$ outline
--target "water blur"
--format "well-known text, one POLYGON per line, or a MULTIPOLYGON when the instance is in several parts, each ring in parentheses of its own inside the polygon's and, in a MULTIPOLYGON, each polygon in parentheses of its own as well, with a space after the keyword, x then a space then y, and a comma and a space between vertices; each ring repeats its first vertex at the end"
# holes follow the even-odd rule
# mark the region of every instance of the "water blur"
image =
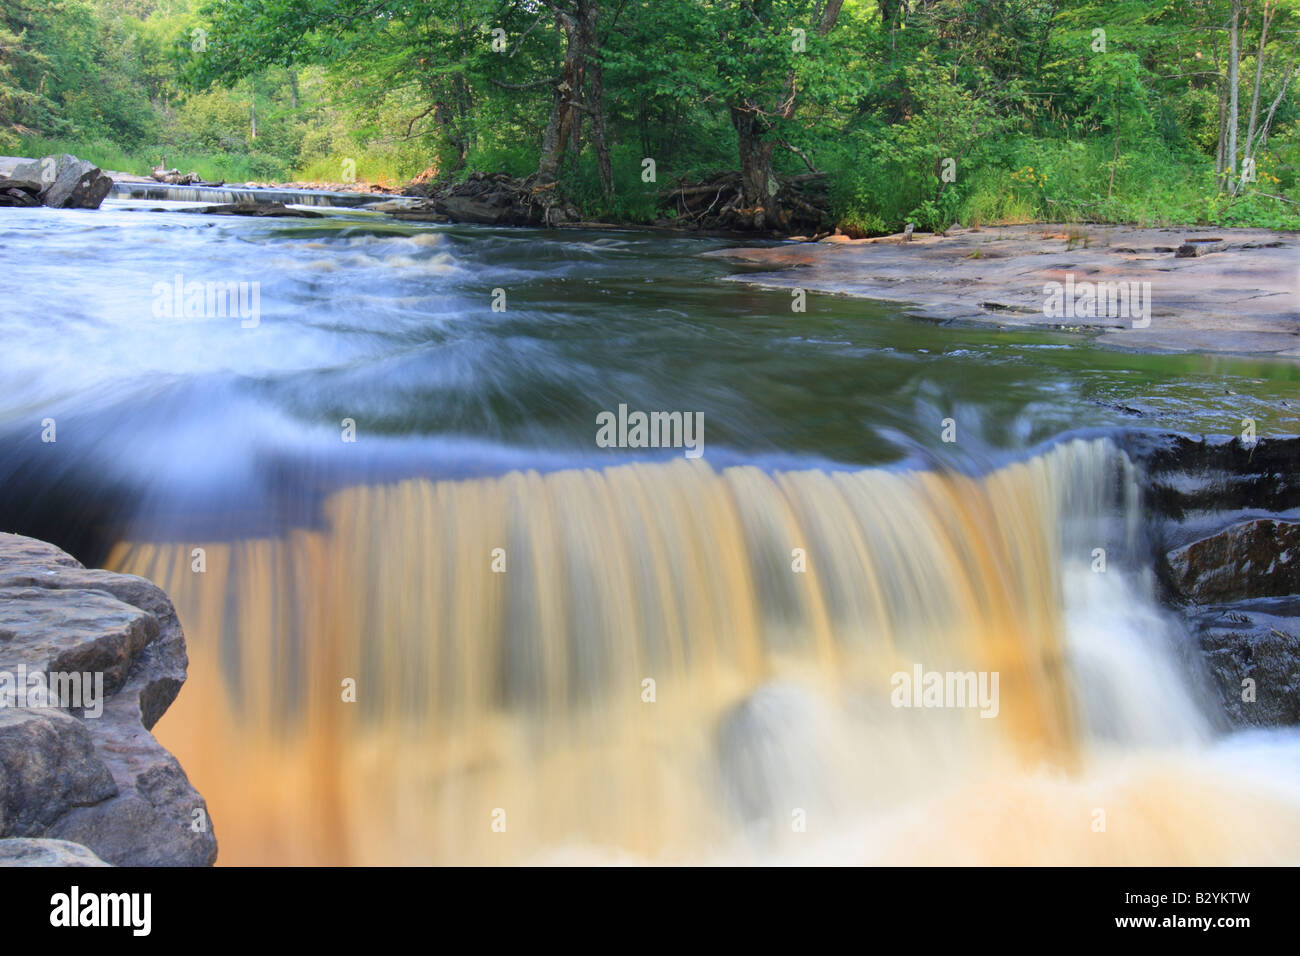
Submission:
POLYGON ((276 220, 197 216, 179 202, 110 200, 102 211, 8 210, 0 223, 0 517, 6 529, 50 538, 86 560, 154 578, 175 600, 191 646, 191 681, 156 731, 210 802, 225 863, 527 862, 539 860, 1228 863, 1296 860, 1297 764, 1258 756, 1295 747, 1286 734, 1223 740, 1176 646, 1187 637, 1156 604, 1143 559, 1133 467, 1103 438, 1050 443, 1064 432, 1124 425, 1229 433, 1247 416, 1278 432, 1300 425, 1300 379, 1293 364, 1222 357, 1123 354, 1060 335, 930 326, 877 303, 810 295, 807 313, 791 313, 789 294, 720 281, 735 268, 698 255, 722 243, 625 232, 544 232, 396 223, 367 210, 330 210, 323 220, 276 220), (1000 714, 890 707, 890 678, 915 666, 1001 674, 1000 714), (595 416, 619 408, 704 414, 706 459, 687 463, 678 449, 598 448, 595 416), (258 318, 159 315, 158 297, 187 282, 258 283, 258 318), (1112 556, 1104 576, 1086 566, 1095 546, 1112 556), (355 680, 356 704, 341 700, 342 681, 355 680), (1095 809, 1108 809, 1109 829, 1093 829, 1095 809))

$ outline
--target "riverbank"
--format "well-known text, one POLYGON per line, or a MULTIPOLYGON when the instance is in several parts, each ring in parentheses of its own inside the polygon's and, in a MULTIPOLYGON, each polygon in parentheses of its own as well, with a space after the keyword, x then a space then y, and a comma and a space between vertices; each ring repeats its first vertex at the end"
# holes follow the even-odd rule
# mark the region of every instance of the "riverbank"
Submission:
MULTIPOLYGON (((261 181, 233 182, 220 183, 225 188, 268 191, 291 191, 372 195, 377 198, 385 196, 401 196, 402 188, 360 181, 342 182, 300 181, 276 183, 261 181)), ((150 176, 144 176, 112 169, 101 169, 115 184, 162 186, 168 184, 150 176)), ((10 176, 14 169, 23 164, 34 162, 32 158, 9 156, 0 156, 0 177, 10 176)))
POLYGON ((736 275, 734 280, 767 288, 802 289, 907 304, 909 316, 946 323, 981 323, 1006 328, 1038 328, 1096 333, 1099 344, 1142 350, 1219 352, 1300 358, 1300 272, 1297 268, 1298 233, 1255 229, 1163 228, 1099 225, 1029 224, 978 228, 954 228, 944 235, 921 234, 856 240, 835 236, 819 242, 711 251, 705 254, 762 270, 736 275), (1100 284, 1122 284, 1116 291, 1133 293, 1126 314, 1109 315, 1085 298, 1100 284), (1176 253, 1186 239, 1224 239, 1224 251, 1183 258, 1176 253))

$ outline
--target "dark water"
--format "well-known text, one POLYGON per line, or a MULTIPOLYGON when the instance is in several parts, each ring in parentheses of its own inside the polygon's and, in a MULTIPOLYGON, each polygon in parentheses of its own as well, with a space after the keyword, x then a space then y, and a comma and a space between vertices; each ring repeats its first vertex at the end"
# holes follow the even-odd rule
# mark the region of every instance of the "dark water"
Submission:
POLYGON ((893 305, 811 294, 805 314, 791 313, 789 294, 725 281, 737 268, 699 255, 724 243, 627 232, 545 232, 396 223, 374 213, 335 209, 326 220, 261 220, 179 214, 180 205, 111 200, 100 211, 6 210, 0 224, 0 476, 23 495, 6 495, 5 523, 45 530, 47 513, 81 505, 75 524, 101 524, 136 508, 181 520, 216 513, 224 523, 310 520, 314 489, 344 476, 485 474, 523 465, 540 469, 680 455, 680 451, 601 449, 594 443, 601 410, 703 412, 705 457, 713 463, 870 465, 908 458, 962 464, 1028 448, 1068 430, 1115 425, 1233 434, 1251 417, 1262 434, 1295 432, 1300 423, 1300 367, 1296 363, 1207 356, 1133 354, 1096 348, 1077 336, 938 326, 907 318, 893 305), (175 282, 257 283, 257 316, 157 314, 175 282), (341 441, 343 419, 356 422, 357 443, 341 441), (41 442, 46 419, 55 421, 57 442, 41 442), (941 441, 946 418, 954 420, 956 442, 941 441))

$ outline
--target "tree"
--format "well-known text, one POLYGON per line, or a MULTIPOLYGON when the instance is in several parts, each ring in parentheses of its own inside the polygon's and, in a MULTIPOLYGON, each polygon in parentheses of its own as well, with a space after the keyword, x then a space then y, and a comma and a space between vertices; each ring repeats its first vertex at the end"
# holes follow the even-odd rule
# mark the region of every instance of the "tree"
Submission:
POLYGON ((731 123, 735 128, 744 199, 751 208, 755 228, 782 224, 789 216, 780 201, 780 181, 772 163, 776 146, 791 147, 780 135, 781 128, 794 120, 800 96, 800 59, 806 58, 808 33, 823 39, 837 23, 844 0, 745 0, 724 9, 720 16, 718 68, 731 123))

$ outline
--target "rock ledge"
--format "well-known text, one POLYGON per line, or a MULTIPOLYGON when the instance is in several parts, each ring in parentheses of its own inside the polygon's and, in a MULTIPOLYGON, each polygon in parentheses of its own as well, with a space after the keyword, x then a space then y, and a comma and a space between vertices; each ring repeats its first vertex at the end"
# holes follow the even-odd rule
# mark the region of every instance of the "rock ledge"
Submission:
POLYGON ((171 601, 145 578, 87 569, 56 547, 31 538, 0 533, 0 863, 38 864, 79 855, 63 846, 18 846, 15 838, 31 838, 26 843, 64 841, 86 848, 88 856, 116 865, 212 865, 218 848, 206 806, 178 763, 148 732, 175 698, 186 676, 187 660, 183 633, 171 601), (93 675, 103 686, 94 706, 57 707, 31 691, 31 673, 93 675))

